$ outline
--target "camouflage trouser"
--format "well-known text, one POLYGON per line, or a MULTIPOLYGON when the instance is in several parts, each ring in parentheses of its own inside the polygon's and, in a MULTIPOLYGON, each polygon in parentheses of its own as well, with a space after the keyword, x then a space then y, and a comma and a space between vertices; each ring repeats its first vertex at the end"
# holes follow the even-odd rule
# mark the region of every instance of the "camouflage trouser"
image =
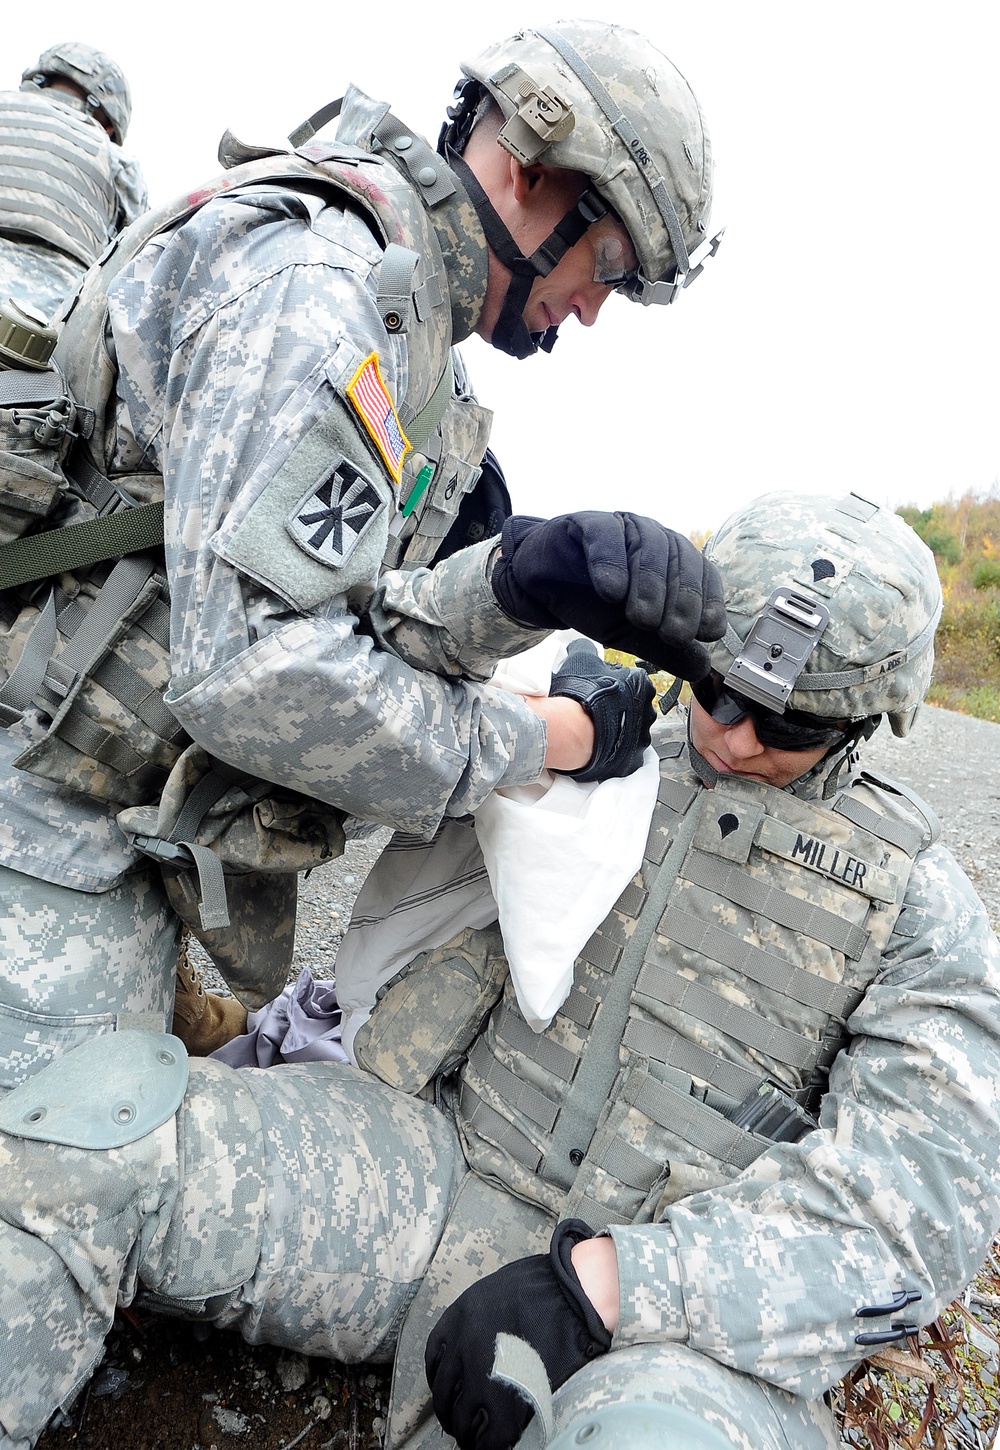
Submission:
MULTIPOLYGON (((122 1149, 81 1150, 0 1133, 0 1450, 27 1450, 57 1408, 69 1404, 94 1368, 118 1302, 145 1301, 240 1330, 247 1339, 347 1361, 390 1359, 411 1306, 401 1358, 421 1362, 424 1313, 504 1258, 489 1245, 527 1234, 528 1251, 541 1246, 552 1226, 504 1193, 468 1176, 456 1131, 441 1111, 339 1063, 235 1071, 212 1060, 195 1060, 182 1106, 161 1127, 122 1149), (475 1215, 491 1202, 496 1214, 471 1251, 458 1254, 458 1224, 470 1202, 475 1215), (417 1292, 425 1278, 432 1291, 422 1302, 417 1292)), ((682 1346, 648 1345, 615 1351, 576 1374, 554 1397, 557 1430, 580 1424, 581 1444, 595 1433, 584 1430, 607 1405, 645 1399, 678 1405, 723 1430, 737 1450, 827 1450, 838 1443, 827 1411, 730 1370, 682 1346)), ((406 1446, 453 1446, 432 1417, 421 1419, 406 1446)), ((525 1434, 524 1447, 542 1445, 537 1419, 525 1434)), ((428 1397, 419 1372, 409 1385, 414 1399, 428 1397)))
MULTIPOLYGON (((565 1433, 572 1444, 599 1444, 600 1413, 607 1408, 626 1404, 660 1403, 688 1412, 695 1420, 718 1430, 734 1450, 834 1450, 841 1444, 831 1412, 822 1402, 808 1402, 746 1375, 740 1374, 685 1346, 649 1344, 629 1347, 590 1362, 553 1397, 556 1433, 565 1433)), ((543 1444, 542 1437, 530 1428, 521 1443, 524 1450, 543 1444)), ((675 1450, 684 1450, 678 1439, 675 1450)))
MULTIPOLYGON (((823 1403, 806 1401, 749 1376, 734 1371, 684 1345, 648 1344, 613 1350, 575 1374, 553 1397, 556 1436, 564 1432, 572 1445, 601 1444, 600 1410, 618 1405, 650 1402, 673 1406, 718 1429, 736 1450, 832 1450, 839 1442, 832 1415, 823 1403)), ((546 1251, 554 1222, 541 1211, 470 1173, 459 1188, 441 1243, 402 1328, 395 1366, 386 1450, 454 1450, 454 1440, 444 1433, 432 1412, 423 1371, 423 1347, 432 1324, 465 1287, 516 1257, 546 1251)), ((532 1421, 520 1443, 522 1450, 539 1450, 547 1443, 538 1418, 532 1421)))
POLYGON ((155 1013, 161 1030, 172 1009, 180 924, 166 899, 157 869, 132 873, 108 893, 87 893, 53 885, 0 866, 0 1092, 15 1087, 59 1054, 91 1036, 115 1030, 118 1014, 155 1013))
MULTIPOLYGON (((0 1450, 19 1450, 32 1444, 57 1408, 70 1403, 97 1363, 116 1305, 141 1295, 165 1308, 239 1328, 246 1338, 345 1361, 391 1359, 399 1326, 431 1260, 466 1166, 456 1133, 446 1115, 351 1068, 328 1063, 237 1071, 211 1060, 193 1060, 182 1106, 164 1125, 124 1148, 83 1150, 0 1133, 0 1450)), ((56 1085, 65 1057, 46 1070, 56 1085)), ((36 1096, 44 1093, 45 1073, 31 1084, 36 1096)))

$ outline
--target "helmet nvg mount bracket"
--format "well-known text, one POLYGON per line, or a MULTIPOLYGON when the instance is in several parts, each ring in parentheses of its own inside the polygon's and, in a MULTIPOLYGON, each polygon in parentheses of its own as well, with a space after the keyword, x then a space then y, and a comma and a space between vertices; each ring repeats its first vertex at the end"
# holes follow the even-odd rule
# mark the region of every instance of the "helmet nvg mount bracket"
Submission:
POLYGON ((643 37, 627 28, 594 21, 567 21, 552 27, 521 31, 468 62, 437 146, 465 181, 491 247, 513 276, 493 336, 493 344, 519 358, 553 346, 556 329, 530 335, 521 315, 534 279, 550 272, 593 222, 612 212, 626 228, 638 258, 638 272, 619 286, 626 296, 644 304, 673 302, 717 250, 723 232, 709 233, 712 186, 711 148, 701 112, 690 86, 672 64, 643 37), (590 181, 579 200, 531 257, 524 257, 461 156, 484 95, 492 97, 505 118, 497 140, 523 165, 540 163, 583 173, 590 181))

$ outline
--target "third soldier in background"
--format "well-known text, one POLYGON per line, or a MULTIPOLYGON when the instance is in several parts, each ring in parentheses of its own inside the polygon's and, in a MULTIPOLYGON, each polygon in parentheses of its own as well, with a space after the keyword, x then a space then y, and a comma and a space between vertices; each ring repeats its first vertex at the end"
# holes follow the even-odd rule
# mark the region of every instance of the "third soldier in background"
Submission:
POLYGON ((137 163, 121 150, 131 115, 131 96, 126 78, 115 62, 99 50, 79 42, 65 42, 49 48, 22 75, 20 90, 0 93, 0 302, 9 296, 50 316, 77 286, 87 268, 101 255, 110 240, 147 208, 146 186, 137 163))

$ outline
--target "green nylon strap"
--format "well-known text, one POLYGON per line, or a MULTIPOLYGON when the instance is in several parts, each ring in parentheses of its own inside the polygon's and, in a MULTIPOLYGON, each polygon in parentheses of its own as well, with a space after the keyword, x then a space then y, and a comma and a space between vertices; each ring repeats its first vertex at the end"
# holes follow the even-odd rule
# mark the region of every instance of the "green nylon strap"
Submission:
POLYGON ((111 515, 16 539, 0 547, 0 589, 5 589, 159 546, 163 543, 163 503, 159 502, 123 509, 111 515))
POLYGON ((415 451, 420 451, 440 422, 454 389, 454 373, 450 351, 444 370, 425 406, 405 427, 406 437, 415 451))
MULTIPOLYGON (((160 546, 163 542, 163 503, 159 502, 122 509, 111 515, 16 539, 0 547, 0 590, 9 588, 160 546)), ((421 448, 439 424, 453 390, 454 377, 450 355, 447 364, 427 404, 408 427, 407 435, 414 449, 421 448)))

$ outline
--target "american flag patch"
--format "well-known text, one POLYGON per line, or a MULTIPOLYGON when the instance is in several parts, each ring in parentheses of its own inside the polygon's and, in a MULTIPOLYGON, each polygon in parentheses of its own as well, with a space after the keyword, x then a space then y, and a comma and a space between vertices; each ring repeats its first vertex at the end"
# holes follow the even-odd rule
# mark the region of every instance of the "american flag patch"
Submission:
POLYGON ((373 352, 360 365, 346 389, 346 393, 367 432, 375 444, 393 480, 399 485, 403 460, 411 445, 403 433, 394 405, 381 376, 377 353, 373 352))

